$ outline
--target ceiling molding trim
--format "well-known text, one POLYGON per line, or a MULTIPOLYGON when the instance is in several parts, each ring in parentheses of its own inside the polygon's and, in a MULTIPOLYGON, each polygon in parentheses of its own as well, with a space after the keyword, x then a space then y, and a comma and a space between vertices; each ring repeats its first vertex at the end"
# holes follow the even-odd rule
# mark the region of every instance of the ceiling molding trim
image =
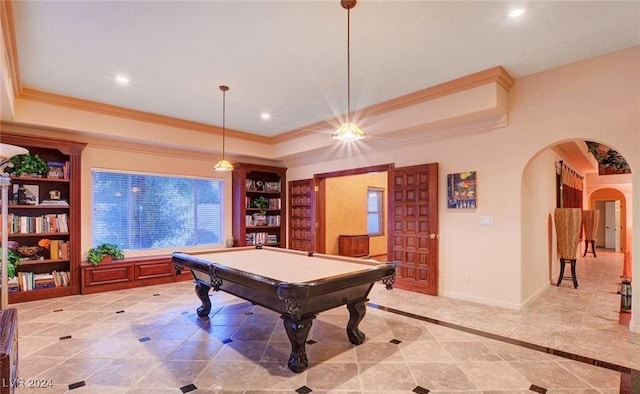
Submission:
MULTIPOLYGON (((28 100, 90 112, 111 116, 149 123, 153 123, 173 127, 217 135, 222 135, 222 128, 205 124, 147 112, 129 109, 112 105, 45 92, 24 87, 18 99, 28 100)), ((267 144, 271 144, 271 138, 226 128, 225 132, 228 136, 250 141, 267 144)))
MULTIPOLYGON (((352 117, 361 121, 368 117, 372 117, 431 100, 491 83, 495 83, 504 88, 506 92, 509 92, 515 81, 507 71, 501 66, 497 66, 492 68, 472 74, 402 96, 358 110, 352 117)), ((273 139, 274 143, 279 143, 306 136, 315 132, 324 131, 333 127, 331 121, 325 120, 294 130, 277 135, 273 139)))
POLYGON ((17 46, 13 13, 13 0, 0 1, 0 27, 2 31, 2 35, 7 53, 8 63, 7 65, 15 96, 18 95, 21 90, 21 84, 20 69, 18 59, 17 46))

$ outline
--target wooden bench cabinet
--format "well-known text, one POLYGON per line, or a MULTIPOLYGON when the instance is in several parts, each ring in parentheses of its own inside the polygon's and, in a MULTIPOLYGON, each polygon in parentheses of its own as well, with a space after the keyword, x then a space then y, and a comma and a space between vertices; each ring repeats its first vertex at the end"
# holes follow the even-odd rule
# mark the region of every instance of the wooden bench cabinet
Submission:
POLYGON ((369 236, 366 234, 362 235, 339 235, 339 254, 343 256, 356 257, 369 257, 369 236))

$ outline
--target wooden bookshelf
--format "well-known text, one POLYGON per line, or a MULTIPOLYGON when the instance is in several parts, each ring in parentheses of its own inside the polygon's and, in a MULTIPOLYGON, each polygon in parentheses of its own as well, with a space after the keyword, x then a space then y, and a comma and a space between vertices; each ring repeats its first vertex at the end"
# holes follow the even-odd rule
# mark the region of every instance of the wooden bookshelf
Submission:
POLYGON ((259 244, 281 247, 286 247, 286 198, 285 194, 286 180, 286 168, 247 164, 235 164, 232 176, 233 224, 232 233, 234 240, 234 246, 245 246, 259 244), (256 220, 255 215, 259 213, 260 209, 254 206, 254 201, 262 196, 269 201, 265 221, 256 220))
POLYGON ((12 133, 2 130, 2 142, 23 147, 29 150, 29 154, 39 156, 46 162, 56 167, 60 164, 60 172, 52 172, 41 177, 29 176, 10 176, 9 201, 8 210, 10 221, 7 235, 9 240, 17 242, 21 246, 37 246, 41 240, 47 239, 59 246, 64 244, 64 254, 57 248, 42 248, 34 259, 25 258, 17 266, 17 273, 49 274, 54 271, 61 272, 68 272, 68 285, 27 290, 23 287, 20 291, 9 292, 9 303, 15 303, 78 294, 80 287, 79 277, 81 256, 80 245, 81 206, 80 202, 81 188, 81 154, 86 144, 63 140, 52 139, 12 133), (27 203, 19 200, 14 192, 27 184, 38 202, 31 201, 27 203), (67 204, 55 205, 46 201, 67 201, 67 204), (52 199, 52 195, 57 195, 59 199, 52 199), (53 256, 52 251, 58 255, 53 256))

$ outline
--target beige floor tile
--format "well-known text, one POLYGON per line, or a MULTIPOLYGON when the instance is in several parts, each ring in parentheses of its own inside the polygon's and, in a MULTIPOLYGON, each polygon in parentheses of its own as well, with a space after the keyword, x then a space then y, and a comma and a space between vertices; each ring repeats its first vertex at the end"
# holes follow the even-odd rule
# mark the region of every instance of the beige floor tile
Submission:
MULTIPOLYGON (((53 386, 46 393, 122 393, 155 394, 176 393, 194 383, 197 393, 235 394, 266 393, 290 393, 305 386, 317 393, 382 394, 408 393, 420 386, 434 393, 528 393, 531 383, 547 389, 547 393, 618 393, 620 382, 619 372, 521 346, 517 341, 525 341, 541 349, 545 346, 626 367, 640 369, 640 335, 619 324, 619 296, 615 294, 623 261, 615 253, 599 252, 597 257, 579 263, 579 289, 573 289, 569 281, 558 287, 552 284, 520 312, 443 297, 427 296, 396 289, 389 291, 376 283, 370 295, 371 305, 359 328, 366 334, 366 341, 357 347, 349 342, 345 329, 349 314, 344 306, 320 313, 313 323, 306 348, 310 364, 301 374, 288 370, 287 362, 291 349, 283 322, 276 313, 221 292, 210 294, 213 305, 210 319, 199 318, 194 311, 201 304, 193 292, 193 283, 185 282, 82 296, 73 296, 11 305, 19 310, 19 376, 52 379, 53 386), (67 385, 80 382, 86 385, 70 390, 67 385), (388 312, 383 308, 391 308, 410 315, 388 312)), ((17 394, 41 394, 42 390, 19 387, 17 394)))

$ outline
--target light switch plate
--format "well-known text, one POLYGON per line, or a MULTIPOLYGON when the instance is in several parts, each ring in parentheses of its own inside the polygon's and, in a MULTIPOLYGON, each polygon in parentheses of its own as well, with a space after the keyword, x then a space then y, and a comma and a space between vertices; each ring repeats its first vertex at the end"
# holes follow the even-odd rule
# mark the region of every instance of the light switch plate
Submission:
POLYGON ((492 226, 493 224, 493 216, 480 216, 480 224, 483 225, 488 226, 492 226))

